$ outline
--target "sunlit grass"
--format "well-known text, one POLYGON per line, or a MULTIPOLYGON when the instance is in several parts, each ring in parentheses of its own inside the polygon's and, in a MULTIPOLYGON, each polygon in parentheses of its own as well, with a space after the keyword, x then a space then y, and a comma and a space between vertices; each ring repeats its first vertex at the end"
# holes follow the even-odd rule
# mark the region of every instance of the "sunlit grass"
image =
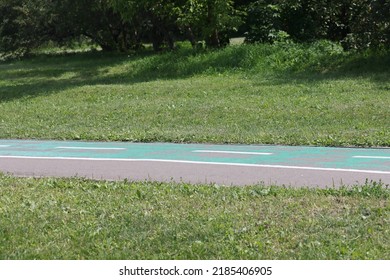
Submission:
POLYGON ((390 259, 390 223, 389 190, 378 184, 369 184, 359 187, 335 190, 291 189, 257 186, 242 188, 199 185, 92 181, 77 179, 25 179, 0 176, 0 259, 390 259))
POLYGON ((285 45, 236 45, 222 50, 195 52, 186 47, 174 52, 159 54, 142 53, 137 55, 108 54, 96 52, 72 55, 38 56, 18 61, 0 63, 0 138, 78 139, 89 140, 145 141, 235 143, 348 146, 390 146, 390 75, 388 54, 363 54, 345 53, 336 45, 324 42, 308 46, 291 44, 285 45))

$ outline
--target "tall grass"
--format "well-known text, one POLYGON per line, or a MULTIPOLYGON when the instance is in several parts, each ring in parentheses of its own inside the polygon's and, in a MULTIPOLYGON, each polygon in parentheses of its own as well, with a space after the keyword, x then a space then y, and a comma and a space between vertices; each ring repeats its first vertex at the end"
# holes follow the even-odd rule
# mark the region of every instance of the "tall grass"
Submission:
POLYGON ((128 77, 149 73, 151 78, 173 78, 203 74, 216 74, 236 72, 252 73, 293 74, 291 73, 322 74, 332 72, 332 74, 363 74, 368 71, 382 72, 381 71, 389 72, 390 54, 385 51, 378 51, 368 50, 364 52, 344 51, 341 45, 328 41, 319 41, 309 44, 298 44, 290 41, 272 44, 249 44, 235 45, 219 50, 193 50, 184 43, 177 51, 169 52, 158 55, 145 54, 140 56, 135 53, 132 57, 136 66, 130 71, 125 72, 128 77))

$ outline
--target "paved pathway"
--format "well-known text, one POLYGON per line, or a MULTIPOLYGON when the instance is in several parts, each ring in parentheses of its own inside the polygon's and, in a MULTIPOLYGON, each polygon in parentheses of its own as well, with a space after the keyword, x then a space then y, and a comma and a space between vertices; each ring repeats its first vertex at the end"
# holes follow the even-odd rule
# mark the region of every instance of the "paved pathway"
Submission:
POLYGON ((339 186, 343 184, 363 183, 367 180, 381 181, 386 184, 390 184, 390 149, 331 148, 243 145, 162 144, 127 143, 119 142, 86 142, 54 141, 0 140, 0 171, 12 173, 19 176, 58 176, 62 177, 77 176, 99 179, 119 180, 126 178, 131 180, 180 181, 195 183, 215 183, 229 185, 244 185, 260 183, 294 186, 339 186))

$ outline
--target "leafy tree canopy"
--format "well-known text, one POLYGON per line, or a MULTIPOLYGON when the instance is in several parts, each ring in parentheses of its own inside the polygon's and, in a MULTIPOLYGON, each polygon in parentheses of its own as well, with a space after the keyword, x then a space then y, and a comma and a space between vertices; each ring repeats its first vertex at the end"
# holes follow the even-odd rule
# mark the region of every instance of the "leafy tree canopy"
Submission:
POLYGON ((229 37, 237 30, 246 37, 246 42, 271 42, 288 39, 305 42, 321 39, 326 39, 342 43, 344 47, 356 49, 390 47, 390 0, 344 0, 340 1, 324 0, 137 0, 64 0, 60 1, 50 0, 0 0, 0 53, 11 53, 21 55, 49 41, 65 44, 82 36, 88 38, 106 50, 126 51, 142 47, 143 43, 151 43, 157 52, 164 48, 174 49, 177 40, 189 40, 195 49, 204 44, 208 47, 222 47, 229 43, 229 37))

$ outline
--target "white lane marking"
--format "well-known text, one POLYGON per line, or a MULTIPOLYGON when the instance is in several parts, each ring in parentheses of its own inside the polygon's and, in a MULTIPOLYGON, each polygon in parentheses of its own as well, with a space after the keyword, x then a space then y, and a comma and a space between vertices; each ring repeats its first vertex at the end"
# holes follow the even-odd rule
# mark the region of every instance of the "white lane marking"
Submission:
POLYGON ((273 153, 269 153, 253 152, 248 152, 232 151, 228 151, 210 150, 196 150, 191 152, 196 153, 212 153, 229 154, 235 154, 252 155, 273 155, 273 153))
POLYGON ((0 148, 6 148, 12 146, 10 145, 0 145, 0 148))
POLYGON ((64 147, 57 147, 54 149, 64 149, 81 150, 126 150, 126 148, 107 148, 91 147, 68 147, 62 146, 64 147))
POLYGON ((135 159, 113 158, 94 158, 60 157, 43 157, 21 156, 0 156, 0 158, 13 159, 31 159, 54 160, 68 160, 91 161, 110 161, 133 162, 153 162, 176 163, 180 163, 206 165, 223 165, 227 166, 250 167, 275 168, 284 169, 310 170, 317 171, 328 171, 347 172, 360 173, 379 174, 383 174, 390 175, 390 171, 368 170, 351 169, 335 168, 308 167, 304 166, 295 166, 273 165, 251 164, 234 163, 212 162, 187 161, 183 160, 174 160, 152 159, 135 159))
POLYGON ((353 156, 353 158, 369 159, 390 159, 390 157, 382 156, 353 156))

